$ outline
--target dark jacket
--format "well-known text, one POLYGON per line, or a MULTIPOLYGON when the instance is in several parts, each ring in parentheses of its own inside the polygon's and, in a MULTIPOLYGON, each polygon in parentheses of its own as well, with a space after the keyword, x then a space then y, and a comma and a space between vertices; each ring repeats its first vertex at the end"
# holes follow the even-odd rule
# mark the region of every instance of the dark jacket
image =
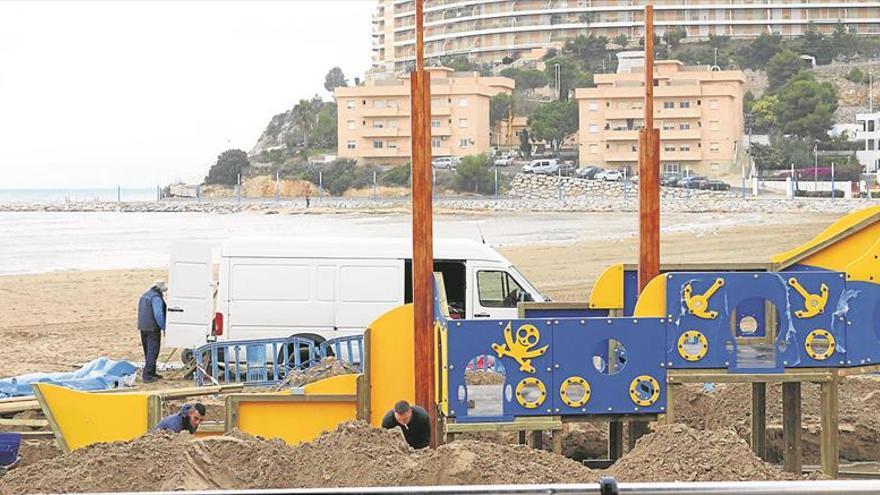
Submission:
POLYGON ((193 435, 196 432, 197 428, 190 425, 188 416, 191 411, 193 406, 189 404, 185 404, 177 414, 171 415, 166 417, 159 422, 155 429, 158 430, 167 430, 176 433, 186 430, 193 435))
POLYGON ((429 416, 426 410, 419 406, 412 406, 412 417, 407 426, 399 424, 395 418, 393 410, 388 412, 384 417, 381 426, 386 429, 392 429, 398 427, 402 430, 404 436, 408 444, 415 449, 421 449, 427 447, 430 442, 431 428, 429 416))
POLYGON ((141 296, 138 305, 138 317, 137 326, 140 331, 153 332, 164 330, 165 324, 166 305, 161 292, 154 287, 152 287, 141 296))

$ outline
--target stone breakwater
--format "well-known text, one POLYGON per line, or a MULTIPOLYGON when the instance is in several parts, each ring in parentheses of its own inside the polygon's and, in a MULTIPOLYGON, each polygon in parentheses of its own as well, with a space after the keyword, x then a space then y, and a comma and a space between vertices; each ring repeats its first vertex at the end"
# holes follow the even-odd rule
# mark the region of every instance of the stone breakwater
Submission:
MULTIPOLYGON (((510 195, 530 199, 559 199, 561 194, 562 199, 569 198, 594 198, 598 197, 613 198, 624 198, 626 189, 627 195, 632 196, 637 194, 638 185, 634 183, 626 184, 622 181, 610 181, 590 180, 572 177, 562 177, 533 174, 516 174, 510 185, 510 195)), ((678 199, 713 198, 717 199, 736 198, 737 194, 730 191, 719 191, 665 187, 661 187, 661 197, 678 199)))
MULTIPOLYGON (((213 201, 172 201, 118 203, 113 202, 25 203, 0 203, 0 213, 15 212, 110 212, 133 213, 206 213, 221 214, 248 213, 261 214, 404 213, 410 210, 410 201, 406 198, 397 199, 343 198, 313 198, 308 209, 302 199, 276 201, 272 200, 213 201)), ((752 212, 765 213, 809 212, 822 213, 845 213, 880 204, 880 200, 852 199, 827 199, 743 198, 728 193, 696 194, 690 197, 662 197, 661 210, 666 213, 717 212, 742 213, 752 212)), ((474 212, 624 212, 637 211, 638 205, 635 189, 627 198, 600 195, 556 198, 537 198, 503 197, 498 199, 478 197, 435 198, 434 205, 435 213, 474 212)))

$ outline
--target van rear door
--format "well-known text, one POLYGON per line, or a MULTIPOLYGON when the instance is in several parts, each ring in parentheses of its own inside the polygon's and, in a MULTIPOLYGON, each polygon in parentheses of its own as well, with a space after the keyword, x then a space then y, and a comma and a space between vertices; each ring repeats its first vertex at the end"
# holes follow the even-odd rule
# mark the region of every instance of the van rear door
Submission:
POLYGON ((210 331, 214 303, 213 298, 215 284, 213 278, 212 251, 210 245, 197 243, 180 243, 172 246, 172 254, 169 271, 169 288, 167 300, 166 333, 164 343, 166 347, 193 348, 204 344, 210 331))

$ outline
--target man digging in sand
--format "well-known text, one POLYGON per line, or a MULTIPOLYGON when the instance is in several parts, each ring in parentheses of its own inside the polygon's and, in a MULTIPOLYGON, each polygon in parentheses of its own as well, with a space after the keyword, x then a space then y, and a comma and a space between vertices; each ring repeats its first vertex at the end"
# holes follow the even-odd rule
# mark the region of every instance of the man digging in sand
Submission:
POLYGON ((407 442, 410 446, 416 449, 421 449, 429 446, 431 430, 429 417, 426 410, 418 406, 411 406, 406 400, 401 400, 395 404, 394 408, 385 415, 382 421, 382 427, 386 429, 392 429, 396 427, 400 427, 407 442))
POLYGON ((167 430, 175 433, 179 433, 184 430, 188 431, 191 434, 195 434, 201 422, 206 414, 206 409, 204 405, 200 403, 184 404, 180 411, 176 414, 165 417, 156 427, 157 430, 167 430))

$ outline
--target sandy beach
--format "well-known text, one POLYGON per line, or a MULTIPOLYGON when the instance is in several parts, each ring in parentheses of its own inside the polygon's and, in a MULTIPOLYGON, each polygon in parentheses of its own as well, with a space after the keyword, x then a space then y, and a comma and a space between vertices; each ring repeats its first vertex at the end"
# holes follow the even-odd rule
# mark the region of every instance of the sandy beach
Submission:
MULTIPOLYGON (((0 277, 0 337, 6 359, 0 361, 0 377, 30 372, 68 371, 91 359, 101 356, 139 360, 143 359, 135 323, 137 297, 156 279, 168 276, 164 269, 124 269, 96 271, 72 271, 0 277)), ((802 213, 775 218, 771 223, 722 225, 666 233, 662 239, 663 262, 766 262, 771 255, 809 240, 839 216, 802 213)), ((637 247, 635 235, 610 239, 582 240, 565 243, 533 243, 499 248, 538 288, 555 300, 585 300, 594 280, 608 264, 619 262, 636 263, 637 247)), ((162 352, 160 362, 169 354, 162 352)))

